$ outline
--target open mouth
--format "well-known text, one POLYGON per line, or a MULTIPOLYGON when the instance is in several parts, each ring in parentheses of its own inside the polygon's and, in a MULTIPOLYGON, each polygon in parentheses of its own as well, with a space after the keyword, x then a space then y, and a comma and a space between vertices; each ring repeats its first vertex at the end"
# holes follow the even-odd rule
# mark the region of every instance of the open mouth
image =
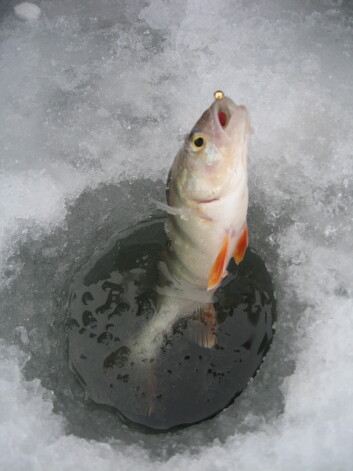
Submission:
POLYGON ((227 112, 221 109, 220 108, 217 115, 219 123, 222 127, 223 128, 225 128, 227 125, 229 121, 228 117, 227 112))
POLYGON ((215 111, 215 119, 218 125, 224 130, 226 130, 231 119, 232 113, 224 99, 221 102, 217 103, 215 111))
POLYGON ((213 122, 220 136, 232 137, 235 133, 240 135, 251 131, 248 115, 246 108, 241 105, 237 105, 229 99, 225 98, 221 100, 217 100, 212 111, 212 116, 213 122), (246 125, 248 122, 248 128, 246 125))

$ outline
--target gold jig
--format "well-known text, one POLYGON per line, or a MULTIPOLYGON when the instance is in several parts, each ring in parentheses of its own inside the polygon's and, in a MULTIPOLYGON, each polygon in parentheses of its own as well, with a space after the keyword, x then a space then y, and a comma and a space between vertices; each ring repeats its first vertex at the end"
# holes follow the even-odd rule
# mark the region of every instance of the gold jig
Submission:
POLYGON ((224 95, 223 91, 219 90, 215 92, 214 93, 214 97, 216 100, 220 100, 223 99, 224 95))

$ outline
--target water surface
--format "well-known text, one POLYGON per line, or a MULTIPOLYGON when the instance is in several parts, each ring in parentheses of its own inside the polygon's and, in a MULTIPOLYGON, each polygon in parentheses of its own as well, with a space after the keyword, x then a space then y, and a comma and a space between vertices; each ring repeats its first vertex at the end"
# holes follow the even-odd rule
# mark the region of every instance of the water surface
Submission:
POLYGON ((167 241, 164 229, 164 218, 155 218, 138 224, 122 232, 112 241, 111 246, 96 253, 77 274, 73 284, 67 322, 68 334, 68 352, 70 367, 90 399, 99 404, 109 406, 122 417, 154 429, 168 429, 175 426, 195 423, 214 415, 230 403, 244 389, 259 367, 272 339, 275 314, 275 302, 271 279, 261 258, 250 249, 239 267, 231 260, 228 274, 215 294, 214 301, 218 324, 216 345, 211 349, 199 346, 192 339, 192 328, 202 328, 202 322, 190 318, 193 313, 177 322, 171 332, 167 333, 154 358, 134 358, 129 348, 131 341, 146 325, 155 313, 156 295, 155 289, 158 282, 158 265, 167 241))

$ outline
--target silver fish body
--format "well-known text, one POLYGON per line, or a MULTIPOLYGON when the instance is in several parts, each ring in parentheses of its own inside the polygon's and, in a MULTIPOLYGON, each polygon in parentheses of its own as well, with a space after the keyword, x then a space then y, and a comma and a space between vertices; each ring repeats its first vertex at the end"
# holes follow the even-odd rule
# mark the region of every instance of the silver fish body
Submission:
POLYGON ((212 305, 212 295, 226 273, 226 268, 230 259, 234 255, 237 262, 241 261, 247 246, 247 231, 246 220, 248 205, 247 160, 248 137, 251 129, 248 112, 244 106, 239 106, 222 94, 203 114, 186 138, 183 146, 177 155, 169 173, 167 184, 168 221, 166 225, 166 230, 169 242, 164 262, 161 267, 163 281, 158 288, 159 298, 156 313, 134 340, 132 350, 141 357, 152 358, 175 323, 182 317, 200 317, 201 327, 194 337, 199 344, 206 347, 212 347, 215 342, 215 323, 212 305))
POLYGON ((169 214, 167 233, 170 241, 169 260, 169 270, 174 275, 201 289, 207 289, 211 268, 222 247, 225 237, 229 235, 230 241, 226 257, 226 265, 234 253, 236 243, 245 225, 248 205, 247 164, 247 147, 250 125, 248 113, 245 107, 236 105, 231 99, 225 97, 214 102, 198 121, 186 139, 183 147, 175 159, 169 175, 167 186, 167 197, 169 206, 180 210, 179 214, 169 214), (201 135, 204 141, 202 148, 197 148, 193 143, 201 135), (222 125, 219 116, 226 120, 222 125))

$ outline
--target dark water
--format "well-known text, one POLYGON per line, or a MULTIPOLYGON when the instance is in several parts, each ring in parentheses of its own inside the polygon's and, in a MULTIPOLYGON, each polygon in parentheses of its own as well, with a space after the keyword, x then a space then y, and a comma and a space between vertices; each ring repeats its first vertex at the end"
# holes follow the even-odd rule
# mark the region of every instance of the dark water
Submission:
POLYGON ((98 404, 108 406, 123 419, 155 429, 164 430, 177 426, 196 423, 214 415, 232 402, 244 389, 259 367, 272 340, 275 315, 275 303, 272 283, 263 261, 253 250, 248 250, 243 262, 238 266, 232 261, 228 267, 229 275, 216 292, 215 303, 218 325, 216 346, 210 349, 198 346, 188 336, 188 320, 184 319, 177 323, 159 347, 155 360, 141 363, 130 355, 127 346, 131 338, 141 330, 154 313, 155 289, 157 278, 157 265, 166 244, 163 219, 156 219, 142 222, 121 233, 104 251, 94 254, 75 277, 72 288, 67 321, 69 365, 88 397, 98 404))

